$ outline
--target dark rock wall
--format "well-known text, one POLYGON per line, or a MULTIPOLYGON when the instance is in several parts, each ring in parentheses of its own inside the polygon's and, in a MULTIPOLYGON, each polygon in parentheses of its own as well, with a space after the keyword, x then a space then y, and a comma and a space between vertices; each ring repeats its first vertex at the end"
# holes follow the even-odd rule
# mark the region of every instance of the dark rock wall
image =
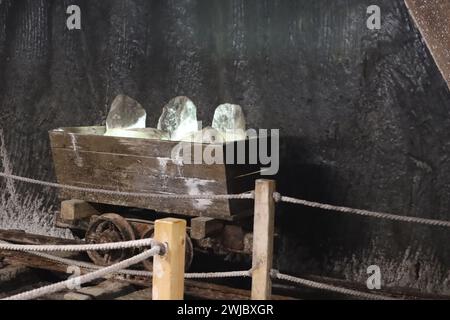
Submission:
MULTIPOLYGON (((1 152, 4 167, 10 167, 16 174, 44 179, 54 179, 46 130, 62 126, 94 125, 104 122, 110 103, 116 94, 125 93, 137 99, 148 110, 148 126, 155 126, 163 104, 176 95, 188 95, 197 104, 200 118, 209 126, 215 106, 224 101, 243 105, 250 126, 256 128, 280 128, 282 137, 282 161, 278 181, 280 191, 287 194, 343 205, 416 216, 450 220, 450 139, 449 92, 409 15, 402 0, 252 0, 240 1, 198 0, 162 1, 0 0, 0 122, 3 140, 1 152), (82 31, 68 31, 65 25, 66 9, 69 4, 79 4, 82 11, 82 31), (382 29, 375 32, 366 28, 366 7, 376 3, 382 8, 382 29)), ((450 249, 447 230, 328 213, 295 206, 280 205, 277 215, 281 236, 277 264, 281 270, 291 273, 311 273, 365 281, 367 266, 377 263, 381 268, 384 284, 409 286, 431 291, 448 292, 450 249)), ((25 221, 22 201, 36 202, 38 225, 47 223, 55 193, 21 184, 10 185, 5 188, 4 202, 11 198, 19 202, 15 220, 13 213, 3 214, 3 223, 25 221)))

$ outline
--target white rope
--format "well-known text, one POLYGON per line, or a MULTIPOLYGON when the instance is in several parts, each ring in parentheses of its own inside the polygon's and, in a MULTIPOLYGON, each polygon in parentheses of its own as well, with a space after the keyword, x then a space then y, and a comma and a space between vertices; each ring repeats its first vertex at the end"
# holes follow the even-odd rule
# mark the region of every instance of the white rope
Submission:
POLYGON ((84 275, 83 275, 53 284, 32 290, 9 297, 1 300, 28 300, 33 299, 60 291, 65 289, 74 287, 77 285, 81 285, 99 278, 102 278, 108 274, 113 273, 119 270, 125 269, 131 266, 160 253, 160 246, 155 246, 155 247, 131 258, 127 259, 115 264, 84 275))
POLYGON ((156 245, 163 246, 162 244, 150 238, 143 239, 127 241, 107 243, 93 244, 85 244, 63 245, 27 245, 6 243, 0 240, 0 250, 19 251, 24 251, 31 252, 29 251, 64 252, 75 252, 101 250, 116 250, 130 248, 154 246, 156 245))
POLYGON ((254 192, 252 191, 247 193, 237 194, 214 195, 212 194, 197 194, 193 195, 185 194, 167 194, 151 193, 133 192, 117 191, 104 189, 88 188, 62 184, 27 178, 5 173, 0 173, 0 177, 25 182, 32 184, 55 188, 77 191, 110 195, 115 196, 140 197, 148 198, 167 199, 208 199, 212 200, 217 199, 254 199, 254 192))
POLYGON ((185 274, 185 278, 190 279, 198 279, 219 278, 225 278, 246 277, 250 277, 251 275, 251 271, 249 270, 245 270, 243 271, 239 271, 219 272, 215 272, 195 273, 187 273, 185 274))
POLYGON ((360 298, 372 300, 397 300, 397 299, 392 298, 374 294, 367 293, 350 289, 335 286, 305 279, 300 278, 280 273, 276 270, 271 270, 271 276, 276 279, 292 282, 298 284, 309 287, 321 290, 330 291, 342 294, 347 295, 355 296, 360 298))
POLYGON ((340 206, 337 206, 304 200, 290 197, 282 196, 278 193, 274 193, 274 198, 276 201, 280 201, 289 203, 298 204, 309 207, 317 208, 325 210, 334 211, 342 213, 346 213, 359 215, 382 219, 386 219, 390 220, 421 224, 436 226, 446 227, 450 227, 450 221, 436 220, 416 217, 396 215, 387 213, 364 210, 340 206))
MULTIPOLYGON (((197 279, 220 278, 247 277, 251 277, 251 270, 245 270, 243 271, 217 272, 193 273, 185 273, 185 279, 197 279)), ((96 265, 92 263, 59 257, 52 255, 43 253, 33 252, 29 253, 38 256, 64 264, 68 265, 75 266, 87 269, 95 270, 103 268, 103 267, 96 265)), ((126 269, 113 272, 119 274, 135 276, 144 277, 152 277, 153 273, 149 271, 139 270, 133 270, 126 269)))
MULTIPOLYGON (((74 266, 91 270, 98 270, 103 268, 103 266, 99 266, 92 263, 65 258, 56 256, 49 254, 38 252, 28 252, 31 254, 50 260, 70 266, 74 266)), ((135 276, 144 277, 151 277, 153 272, 138 270, 122 269, 124 270, 119 270, 114 272, 115 274, 119 274, 135 276)))
MULTIPOLYGON (((251 270, 245 270, 243 271, 217 272, 193 273, 185 273, 185 278, 190 279, 197 279, 220 278, 245 277, 251 277, 251 270)), ((81 261, 65 258, 60 257, 49 254, 37 252, 29 252, 29 253, 40 257, 71 266, 75 266, 91 270, 95 270, 103 268, 102 266, 99 266, 92 263, 81 261)), ((140 270, 133 270, 125 269, 116 271, 114 273, 134 276, 145 277, 152 277, 152 272, 148 271, 140 270)))

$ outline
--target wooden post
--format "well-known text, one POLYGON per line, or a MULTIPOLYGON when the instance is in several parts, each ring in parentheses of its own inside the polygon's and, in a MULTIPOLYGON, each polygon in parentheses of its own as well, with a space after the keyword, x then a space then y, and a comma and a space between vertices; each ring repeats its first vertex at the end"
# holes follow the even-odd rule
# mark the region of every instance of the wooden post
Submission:
POLYGON ((156 220, 154 230, 155 230, 154 239, 163 243, 167 243, 168 249, 164 256, 156 255, 153 259, 153 281, 152 294, 153 300, 183 300, 184 291, 185 248, 186 228, 186 221, 181 219, 167 218, 166 219, 156 220))
POLYGON ((253 241, 252 274, 252 283, 251 300, 264 300, 271 299, 271 292, 272 288, 271 281, 270 272, 272 268, 273 251, 274 218, 275 208, 275 204, 273 196, 276 184, 274 180, 268 180, 260 179, 256 181, 255 187, 253 241))

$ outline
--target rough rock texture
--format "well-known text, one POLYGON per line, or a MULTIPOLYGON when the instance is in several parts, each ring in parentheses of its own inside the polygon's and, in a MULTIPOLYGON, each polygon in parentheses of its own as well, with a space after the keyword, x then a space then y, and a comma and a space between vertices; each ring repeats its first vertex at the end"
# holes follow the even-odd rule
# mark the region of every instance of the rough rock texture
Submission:
MULTIPOLYGON (((63 126, 94 125, 104 122, 111 101, 119 92, 132 96, 147 109, 147 126, 154 126, 164 104, 175 95, 186 95, 194 100, 198 108, 198 120, 211 120, 215 106, 225 101, 242 105, 250 128, 279 128, 283 137, 281 169, 278 179, 279 190, 286 194, 355 207, 380 210, 401 214, 450 220, 450 97, 448 89, 414 25, 402 0, 261 0, 97 1, 65 0, 1 0, 0 8, 0 123, 5 141, 3 159, 8 155, 13 173, 44 179, 54 179, 46 130, 63 126), (71 4, 80 4, 82 11, 82 31, 68 31, 65 27, 65 8, 71 4), (366 7, 377 3, 382 9, 382 29, 373 31, 366 28, 366 7)), ((279 205, 277 217, 282 241, 278 251, 278 268, 289 273, 312 273, 366 281, 366 267, 375 263, 381 267, 383 285, 404 285, 431 291, 449 292, 450 245, 447 230, 327 213, 296 206, 279 205)), ((15 200, 16 220, 12 220, 2 211, 2 223, 15 223, 36 206, 36 214, 48 221, 47 209, 55 202, 51 192, 21 184, 13 184, 4 197, 15 200)))

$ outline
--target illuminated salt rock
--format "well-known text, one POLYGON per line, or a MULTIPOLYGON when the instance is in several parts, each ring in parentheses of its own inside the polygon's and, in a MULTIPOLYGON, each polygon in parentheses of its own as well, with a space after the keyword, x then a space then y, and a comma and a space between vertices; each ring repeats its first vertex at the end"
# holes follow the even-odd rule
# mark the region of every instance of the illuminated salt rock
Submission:
POLYGON ((205 143, 209 144, 214 143, 224 143, 225 139, 222 133, 215 129, 211 127, 206 127, 201 130, 192 133, 186 136, 181 138, 181 141, 197 143, 205 143))
POLYGON ((106 130, 119 129, 145 128, 146 118, 146 113, 143 107, 135 100, 125 95, 120 94, 116 97, 112 103, 111 108, 107 117, 106 122, 106 130))
POLYGON ((192 101, 189 98, 182 96, 171 99, 164 107, 162 114, 159 119, 157 128, 165 132, 168 132, 171 140, 180 140, 193 132, 198 131, 198 127, 196 111, 196 107, 192 101))
POLYGON ((218 106, 215 111, 213 120, 212 127, 222 133, 225 141, 229 141, 242 140, 246 139, 246 124, 245 117, 243 113, 242 108, 238 105, 230 104, 226 103, 218 106))
POLYGON ((169 140, 169 133, 153 128, 136 128, 134 129, 111 129, 106 132, 105 136, 127 137, 134 138, 150 139, 165 140, 169 140))

